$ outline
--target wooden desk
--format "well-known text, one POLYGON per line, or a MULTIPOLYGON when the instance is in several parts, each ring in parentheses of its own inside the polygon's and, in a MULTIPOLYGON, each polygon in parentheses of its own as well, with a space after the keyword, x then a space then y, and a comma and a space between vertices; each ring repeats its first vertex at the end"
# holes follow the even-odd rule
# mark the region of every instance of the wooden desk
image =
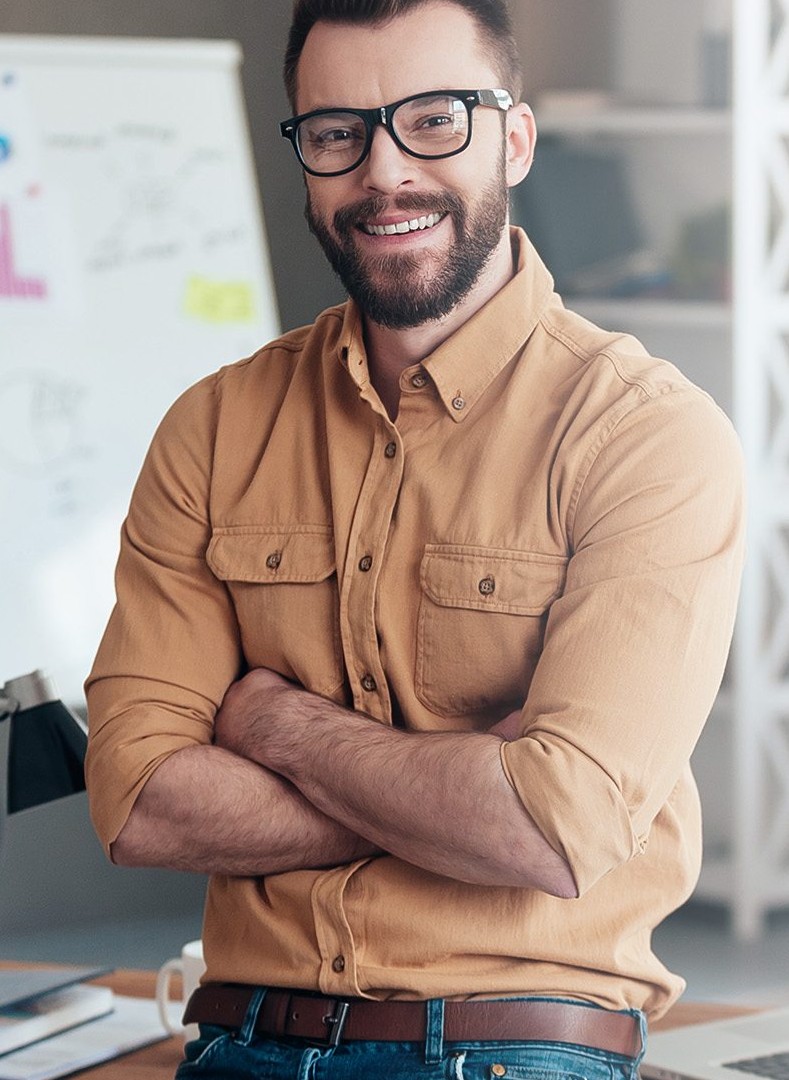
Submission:
MULTIPOLYGON (((86 1080, 171 1080, 182 1057, 182 1038, 175 1037, 142 1049, 86 1071, 75 1075, 86 1080)), ((744 1014, 751 1011, 743 1007, 691 1002, 686 1003, 680 1002, 661 1020, 651 1027, 655 1031, 718 1019, 731 1015, 744 1014)), ((118 970, 96 982, 109 986, 117 993, 130 996, 154 997, 156 973, 147 971, 118 970)))

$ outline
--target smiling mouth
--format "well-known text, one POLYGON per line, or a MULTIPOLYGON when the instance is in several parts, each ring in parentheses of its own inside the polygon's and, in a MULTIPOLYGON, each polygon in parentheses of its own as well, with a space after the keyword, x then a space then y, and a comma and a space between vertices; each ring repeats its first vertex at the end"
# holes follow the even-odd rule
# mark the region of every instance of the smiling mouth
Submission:
POLYGON ((404 234, 416 231, 421 231, 434 227, 447 215, 444 213, 433 213, 422 216, 384 225, 363 223, 359 226, 367 235, 378 236, 404 234))

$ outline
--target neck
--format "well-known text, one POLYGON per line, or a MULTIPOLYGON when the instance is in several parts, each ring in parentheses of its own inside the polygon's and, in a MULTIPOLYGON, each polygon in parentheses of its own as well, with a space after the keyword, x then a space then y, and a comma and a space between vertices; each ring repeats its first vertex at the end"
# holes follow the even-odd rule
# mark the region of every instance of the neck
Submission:
POLYGON ((514 272, 509 230, 505 231, 471 292, 443 318, 404 329, 390 329, 364 317, 364 335, 371 381, 391 417, 396 415, 399 398, 399 377, 404 369, 426 358, 486 304, 512 277, 514 272))

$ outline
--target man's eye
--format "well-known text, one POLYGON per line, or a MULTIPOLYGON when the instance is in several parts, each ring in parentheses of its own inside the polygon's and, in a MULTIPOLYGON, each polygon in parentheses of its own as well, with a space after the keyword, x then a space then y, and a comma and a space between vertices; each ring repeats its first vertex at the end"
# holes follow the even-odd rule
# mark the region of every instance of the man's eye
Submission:
POLYGON ((415 126, 417 130, 427 130, 440 128, 453 125, 453 118, 447 114, 431 114, 421 119, 415 126))
POLYGON ((451 138, 462 132, 461 117, 444 111, 438 112, 421 113, 409 119, 407 128, 400 129, 406 139, 431 141, 451 138))
POLYGON ((349 128, 334 127, 310 132, 309 139, 315 149, 320 150, 344 149, 353 144, 358 143, 361 137, 359 132, 349 128))

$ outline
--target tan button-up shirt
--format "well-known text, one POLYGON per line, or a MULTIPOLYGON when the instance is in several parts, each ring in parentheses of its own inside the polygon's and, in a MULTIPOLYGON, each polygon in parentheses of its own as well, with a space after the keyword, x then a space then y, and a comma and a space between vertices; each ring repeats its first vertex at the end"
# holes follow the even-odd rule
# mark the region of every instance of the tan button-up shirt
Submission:
POLYGON ((741 561, 741 461, 731 426, 710 399, 629 337, 604 332, 563 308, 546 271, 522 233, 514 232, 519 271, 507 286, 426 360, 402 372, 399 414, 390 421, 371 385, 358 310, 349 302, 197 384, 172 407, 154 439, 125 524, 117 579, 118 600, 88 684, 91 738, 87 772, 95 822, 106 846, 117 837, 140 790, 161 761, 184 746, 211 741, 213 717, 227 687, 247 667, 266 666, 337 702, 415 731, 481 730, 523 705, 523 737, 501 747, 506 774, 545 836, 569 860, 581 897, 565 901, 528 888, 474 886, 444 878, 386 855, 327 870, 300 870, 257 879, 216 876, 210 881, 204 931, 208 978, 376 997, 551 994, 661 1013, 683 988, 650 951, 650 931, 693 890, 700 861, 699 806, 687 761, 719 686, 730 637, 741 561))

